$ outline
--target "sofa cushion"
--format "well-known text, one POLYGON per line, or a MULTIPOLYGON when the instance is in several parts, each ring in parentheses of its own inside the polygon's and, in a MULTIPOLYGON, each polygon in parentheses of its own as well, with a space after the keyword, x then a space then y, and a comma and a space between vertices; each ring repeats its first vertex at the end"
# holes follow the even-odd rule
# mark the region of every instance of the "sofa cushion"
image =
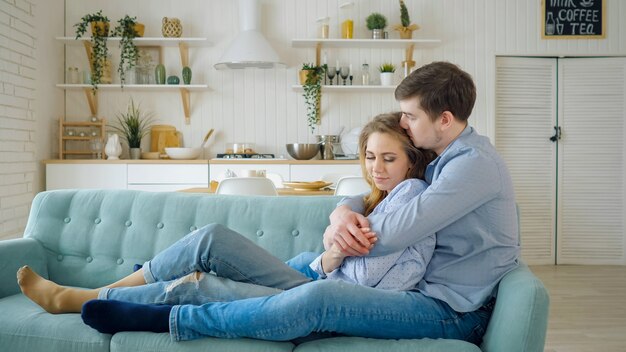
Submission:
POLYGON ((400 352, 436 352, 448 351, 461 352, 478 352, 482 351, 475 345, 464 341, 457 340, 433 339, 423 338, 425 339, 388 340, 353 337, 336 337, 308 342, 300 345, 293 351, 298 352, 347 352, 352 351, 357 352, 361 352, 365 351, 370 352, 385 352, 389 351, 400 352))
POLYGON ((111 335, 102 334, 84 324, 79 314, 65 314, 53 315, 46 312, 40 307, 21 294, 17 294, 0 299, 0 312, 2 312, 2 321, 0 325, 0 341, 2 341, 0 350, 15 352, 49 351, 80 352, 88 351, 92 352, 109 351, 111 335))
POLYGON ((40 193, 34 199, 24 237, 38 239, 46 250, 49 278, 59 284, 92 288, 106 285, 131 273, 134 264, 141 264, 191 231, 210 223, 219 223, 243 234, 281 259, 286 260, 303 251, 322 251, 322 234, 328 224, 328 217, 340 197, 282 197, 224 196, 165 192, 161 193, 120 190, 60 190, 40 193))
POLYGON ((291 342, 276 342, 248 339, 231 339, 205 338, 196 340, 177 342, 173 342, 168 333, 132 332, 114 334, 111 343, 111 352, 186 352, 208 351, 231 352, 246 352, 250 351, 267 352, 288 352, 293 350, 294 346, 291 342))

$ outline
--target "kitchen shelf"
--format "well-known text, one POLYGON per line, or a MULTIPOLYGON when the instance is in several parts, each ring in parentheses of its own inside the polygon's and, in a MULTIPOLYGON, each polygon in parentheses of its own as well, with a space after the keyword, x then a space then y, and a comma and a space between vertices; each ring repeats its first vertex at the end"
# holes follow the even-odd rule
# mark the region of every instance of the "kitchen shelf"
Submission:
POLYGON ((292 47, 298 48, 311 47, 315 47, 319 44, 324 47, 333 48, 406 48, 412 45, 416 48, 430 48, 435 47, 441 44, 441 40, 435 39, 292 39, 292 47))
POLYGON ((62 116, 59 120, 59 159, 66 159, 66 156, 71 155, 87 155, 92 156, 95 154, 100 154, 100 158, 104 160, 104 145, 103 140, 105 133, 106 119, 100 119, 94 122, 90 121, 66 121, 62 116), (100 145, 98 150, 73 149, 67 144, 70 143, 77 142, 90 143, 96 139, 100 139, 100 145), (75 135, 67 135, 70 128, 74 128, 77 130, 74 130, 75 135), (84 136, 76 135, 82 132, 86 134, 84 136), (91 131, 95 131, 96 135, 91 135, 91 131))
MULTIPOLYGON (((144 46, 174 47, 178 46, 180 53, 182 67, 189 66, 189 60, 188 47, 207 47, 212 45, 205 37, 188 37, 176 38, 154 37, 142 37, 133 39, 134 44, 139 47, 144 46)), ((191 109, 190 96, 189 91, 204 90, 208 89, 208 85, 204 84, 184 85, 146 85, 128 84, 123 87, 124 89, 143 90, 150 90, 163 91, 176 89, 180 90, 186 124, 190 124, 191 109)), ((84 90, 90 109, 92 115, 96 117, 98 108, 97 99, 97 91, 92 89, 92 85, 82 84, 56 84, 57 87, 65 89, 80 89, 84 90)), ((83 45, 85 49, 87 56, 90 60, 92 51, 91 37, 82 37, 78 39, 74 37, 57 37, 55 38, 67 45, 83 45)), ((121 84, 104 84, 98 85, 98 89, 122 89, 121 84)), ((118 45, 121 39, 120 37, 107 37, 107 44, 118 45)))
MULTIPOLYGON (((393 92, 396 88, 395 84, 391 86, 371 85, 345 85, 347 86, 339 85, 322 85, 322 91, 325 92, 393 92)), ((292 90, 299 92, 303 91, 302 85, 292 85, 292 90)))

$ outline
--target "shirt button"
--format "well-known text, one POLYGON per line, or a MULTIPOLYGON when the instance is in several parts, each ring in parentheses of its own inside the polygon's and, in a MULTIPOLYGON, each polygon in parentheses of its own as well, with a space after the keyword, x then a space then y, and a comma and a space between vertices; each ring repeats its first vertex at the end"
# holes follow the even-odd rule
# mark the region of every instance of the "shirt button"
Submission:
POLYGON ((62 256, 64 255, 58 255, 57 258, 58 261, 62 261, 64 257, 62 256))
POLYGON ((100 218, 96 218, 94 221, 95 224, 100 224, 101 223, 101 219, 100 218))
POLYGON ((86 256, 86 261, 87 263, 91 263, 93 260, 94 259, 90 256, 88 256, 87 258, 86 256))
POLYGON ((197 230, 197 227, 196 226, 192 226, 189 228, 189 232, 190 230, 192 232, 197 230))
POLYGON ((158 229, 162 229, 164 226, 164 224, 162 223, 158 223, 157 226, 158 229))
POLYGON ((299 231, 297 230, 293 230, 292 232, 292 236, 296 237, 297 236, 299 235, 299 231))
POLYGON ((124 260, 121 258, 117 260, 117 264, 120 265, 124 263, 124 260))
POLYGON ((258 230, 256 233, 257 236, 259 237, 263 236, 264 232, 262 230, 258 230))
POLYGON ((72 220, 68 217, 66 217, 64 220, 65 223, 68 223, 72 220))
POLYGON ((130 227, 132 225, 132 221, 129 220, 125 222, 125 226, 128 227, 130 227))

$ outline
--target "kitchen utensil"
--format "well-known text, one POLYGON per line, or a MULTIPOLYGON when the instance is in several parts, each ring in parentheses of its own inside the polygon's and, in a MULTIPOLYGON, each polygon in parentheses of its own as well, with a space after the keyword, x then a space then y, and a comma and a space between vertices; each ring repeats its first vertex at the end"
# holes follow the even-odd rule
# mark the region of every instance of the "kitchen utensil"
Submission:
POLYGON ((205 136, 203 142, 200 147, 201 149, 205 147, 204 146, 209 138, 210 138, 214 131, 214 129, 213 128, 208 131, 208 132, 205 136))
POLYGON ((330 160, 334 159, 333 148, 333 143, 339 142, 339 135, 319 135, 316 136, 320 146, 320 150, 322 158, 326 160, 330 160))
POLYGON ((320 181, 306 182, 299 182, 295 181, 293 182, 283 182, 283 185, 300 191, 307 191, 318 190, 322 188, 326 187, 332 184, 331 182, 320 181))
POLYGON ((177 131, 175 126, 169 125, 153 125, 151 128, 151 145, 150 152, 158 152, 162 154, 166 154, 164 148, 169 147, 180 147, 181 133, 177 131))
POLYGON ((240 143, 234 142, 236 143, 226 143, 225 153, 228 154, 256 154, 256 152, 254 148, 254 144, 250 143, 240 143))
POLYGON ((290 156, 297 160, 307 160, 311 159, 317 155, 320 150, 319 143, 313 143, 310 144, 306 143, 293 143, 291 144, 286 144, 286 149, 290 156))
POLYGON ((141 155, 141 159, 159 159, 160 155, 160 153, 158 152, 142 152, 141 155))
POLYGON ((168 147, 163 149, 165 149, 165 153, 172 159, 183 159, 185 160, 196 159, 200 156, 202 149, 200 148, 178 147, 168 147))
POLYGON ((343 151, 346 156, 353 156, 356 158, 358 158, 359 149, 358 144, 359 137, 362 129, 362 127, 356 127, 349 132, 342 136, 341 142, 341 146, 343 151))

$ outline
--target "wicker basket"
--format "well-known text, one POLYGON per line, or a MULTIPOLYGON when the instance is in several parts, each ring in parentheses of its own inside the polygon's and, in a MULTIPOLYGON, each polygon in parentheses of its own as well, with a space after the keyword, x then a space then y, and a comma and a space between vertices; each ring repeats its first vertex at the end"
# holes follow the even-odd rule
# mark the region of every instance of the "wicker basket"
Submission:
POLYGON ((182 26, 178 18, 170 18, 164 17, 162 21, 162 33, 164 37, 181 37, 182 33, 182 26))

